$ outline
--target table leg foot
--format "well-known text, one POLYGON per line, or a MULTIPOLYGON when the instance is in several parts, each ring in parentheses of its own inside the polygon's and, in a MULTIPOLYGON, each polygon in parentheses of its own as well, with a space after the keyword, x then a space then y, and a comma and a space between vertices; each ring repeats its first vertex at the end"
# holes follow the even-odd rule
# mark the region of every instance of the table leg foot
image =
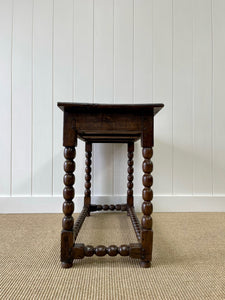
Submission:
POLYGON ((73 262, 61 262, 62 269, 63 268, 71 268, 73 266, 73 262))
POLYGON ((151 262, 149 261, 141 261, 140 264, 141 267, 144 268, 150 268, 151 266, 151 262))

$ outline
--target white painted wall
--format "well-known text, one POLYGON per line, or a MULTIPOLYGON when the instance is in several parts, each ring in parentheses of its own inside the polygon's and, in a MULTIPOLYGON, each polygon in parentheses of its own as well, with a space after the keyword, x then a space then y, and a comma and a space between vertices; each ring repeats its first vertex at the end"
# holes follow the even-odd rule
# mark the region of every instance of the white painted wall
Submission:
MULTIPOLYGON (((142 103, 163 102, 166 106, 155 118, 154 177, 155 211, 225 211, 225 17, 225 0, 42 0, 0 0, 0 105, 1 109, 0 128, 0 155, 1 159, 0 178, 0 212, 61 212, 63 182, 62 113, 56 106, 57 101, 111 103, 142 103)), ((126 145, 101 145, 94 145, 93 161, 93 183, 92 187, 93 201, 101 203, 114 202, 121 202, 126 194, 126 145)), ((79 141, 76 160, 76 212, 81 209, 84 181, 84 144, 79 141)), ((140 144, 135 143, 135 191, 137 208, 141 207, 141 164, 142 160, 140 144)))

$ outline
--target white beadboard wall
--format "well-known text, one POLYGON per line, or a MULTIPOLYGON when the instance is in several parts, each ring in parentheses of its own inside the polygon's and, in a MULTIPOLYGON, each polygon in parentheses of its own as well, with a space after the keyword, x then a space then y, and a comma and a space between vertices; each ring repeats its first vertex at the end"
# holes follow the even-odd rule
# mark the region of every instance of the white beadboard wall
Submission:
MULTIPOLYGON (((1 159, 0 178, 0 212, 5 213, 38 212, 61 212, 63 181, 62 113, 56 106, 57 101, 108 103, 141 103, 164 102, 165 108, 155 117, 154 178, 154 211, 225 211, 225 9, 225 0, 0 0, 0 105, 1 109, 0 128, 0 155, 1 159)), ((126 197, 126 168, 127 152, 126 145, 99 144, 94 145, 92 194, 94 203, 124 202, 126 197)), ((81 210, 84 187, 84 143, 79 141, 77 150, 76 163, 75 205, 77 211, 81 210)), ((137 210, 141 207, 142 173, 141 167, 142 159, 140 144, 135 143, 135 173, 134 188, 137 210)))

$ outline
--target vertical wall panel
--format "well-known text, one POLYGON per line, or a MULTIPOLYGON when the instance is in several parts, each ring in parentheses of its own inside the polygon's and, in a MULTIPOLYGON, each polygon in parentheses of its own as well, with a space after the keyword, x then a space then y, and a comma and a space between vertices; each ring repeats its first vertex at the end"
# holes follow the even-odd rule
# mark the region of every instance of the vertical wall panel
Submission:
MULTIPOLYGON (((123 1, 117 0, 114 3, 114 59, 114 71, 115 69, 114 78, 114 103, 132 103, 133 99, 133 33, 134 35, 133 26, 133 1, 127 0, 123 1)), ((114 145, 114 194, 126 194, 127 184, 127 144, 120 144, 118 145, 114 145)))
POLYGON ((115 68, 115 89, 114 94, 116 103, 131 103, 133 99, 133 1, 127 0, 122 1, 118 0, 115 0, 114 17, 114 42, 115 60, 114 64, 115 68))
POLYGON ((75 51, 75 63, 74 67, 75 79, 75 102, 93 102, 93 4, 93 0, 75 0, 74 21, 75 26, 74 30, 75 36, 75 43, 74 47, 75 51))
POLYGON ((13 9, 12 4, 12 0, 8 1, 0 1, 0 103, 1 109, 0 128, 0 139, 1 143, 0 150, 1 163, 0 174, 0 193, 3 195, 10 195, 11 181, 11 60, 12 38, 12 15, 13 9))
MULTIPOLYGON (((134 84, 133 88, 134 90, 134 103, 152 103, 153 101, 152 97, 153 93, 153 65, 152 56, 153 44, 152 46, 153 38, 153 0, 134 0, 134 84)), ((135 145, 134 166, 134 193, 139 195, 142 190, 142 161, 143 161, 141 148, 139 140, 135 145)))
POLYGON ((164 103, 165 106, 155 118, 155 137, 153 161, 154 165, 153 178, 154 176, 154 194, 172 194, 172 169, 173 165, 172 158, 172 100, 172 26, 173 22, 172 15, 172 0, 154 0, 153 5, 153 102, 164 103))
POLYGON ((73 93, 73 84, 74 86, 73 77, 73 1, 71 0, 66 1, 56 0, 54 2, 54 34, 53 39, 54 43, 53 54, 53 95, 54 99, 53 104, 53 193, 56 195, 61 195, 63 187, 63 164, 64 160, 63 155, 62 137, 63 123, 63 113, 57 106, 57 102, 61 101, 68 102, 72 101, 73 93))
POLYGON ((31 146, 32 118, 31 120, 32 113, 32 21, 33 3, 29 0, 19 0, 14 2, 13 29, 13 41, 12 64, 12 193, 15 195, 29 195, 31 192, 31 146))
POLYGON ((225 11, 225 0, 213 0, 213 190, 214 194, 225 194, 225 161, 224 157, 225 151, 225 117, 224 113, 225 107, 225 83, 224 85, 225 77, 225 11))
POLYGON ((95 0, 94 3, 94 101, 100 103, 113 103, 113 66, 114 62, 113 57, 113 0, 95 0))
POLYGON ((193 81, 194 85, 193 113, 194 113, 193 123, 194 145, 194 171, 193 175, 194 191, 195 194, 208 194, 212 193, 212 178, 211 143, 212 139, 211 122, 212 107, 211 102, 212 91, 211 86, 212 69, 211 24, 211 0, 196 0, 194 4, 194 47, 193 55, 194 63, 193 81))
MULTIPOLYGON (((114 61, 113 56, 113 10, 114 12, 113 4, 113 0, 96 0, 94 3, 94 102, 99 103, 112 103, 114 95, 113 86, 113 77, 114 79, 113 65, 114 61)), ((94 191, 96 195, 112 194, 113 190, 113 148, 112 144, 97 144, 94 148, 94 191)))
POLYGON ((153 9, 153 0, 134 0, 134 97, 135 103, 152 103, 152 88, 153 90, 152 81, 152 49, 153 31, 152 27, 153 9))
MULTIPOLYGON (((75 102, 93 102, 93 0, 76 0, 74 10, 74 57, 75 91, 75 102)), ((76 178, 75 185, 76 195, 83 194, 84 190, 85 162, 85 142, 78 140, 78 143, 76 159, 76 169, 75 174, 76 178)), ((93 189, 93 183, 94 177, 91 184, 93 189)))
POLYGON ((33 48, 33 156, 32 193, 36 195, 39 194, 50 195, 52 192, 52 40, 53 6, 53 0, 35 0, 34 3, 33 48))
POLYGON ((114 179, 114 194, 117 195, 126 195, 127 187, 127 166, 128 168, 127 162, 128 158, 127 157, 127 144, 115 144, 114 147, 114 173, 113 171, 114 179))
POLYGON ((192 112, 193 108, 193 46, 193 26, 192 1, 180 0, 174 0, 174 18, 173 57, 173 160, 173 186, 175 194, 192 194, 193 190, 193 155, 192 151, 193 145, 193 116, 192 112))
MULTIPOLYGON (((9 0, 0 2, 0 102, 1 106, 0 135, 1 145, 0 196, 5 200, 10 196, 24 196, 28 202, 34 196, 45 195, 49 197, 62 195, 63 183, 63 147, 62 142, 63 114, 56 105, 58 101, 100 103, 165 103, 165 108, 155 117, 155 142, 153 160, 154 194, 170 198, 175 204, 174 199, 184 195, 205 199, 224 199, 225 189, 225 132, 224 102, 225 96, 225 0, 219 0, 58 0, 9 0)), ((93 146, 92 181, 92 195, 121 195, 126 197, 127 183, 127 145, 97 144, 93 146)), ((83 195, 84 188, 85 150, 83 141, 78 141, 76 161, 75 184, 76 196, 83 195)), ((142 188, 142 151, 139 140, 135 145, 134 164, 134 194, 140 196, 142 188)))

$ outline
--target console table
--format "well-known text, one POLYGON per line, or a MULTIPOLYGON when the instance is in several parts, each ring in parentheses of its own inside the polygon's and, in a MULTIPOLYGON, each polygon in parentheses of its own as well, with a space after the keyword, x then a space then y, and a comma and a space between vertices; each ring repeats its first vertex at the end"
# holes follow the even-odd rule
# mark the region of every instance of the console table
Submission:
POLYGON ((94 255, 103 256, 107 255, 112 256, 120 255, 140 259, 140 267, 150 267, 152 258, 153 233, 152 228, 152 205, 153 193, 151 187, 153 183, 153 179, 151 173, 153 169, 153 165, 151 159, 153 152, 152 148, 154 143, 154 116, 163 106, 163 104, 148 104, 126 105, 75 103, 58 103, 58 107, 64 112, 63 141, 65 162, 64 167, 65 174, 64 181, 65 187, 63 191, 64 202, 63 207, 64 216, 62 221, 61 244, 61 262, 63 268, 68 268, 72 266, 74 259, 81 259, 85 257, 90 257, 94 255), (91 167, 92 143, 127 143, 128 147, 128 164, 127 203, 118 205, 97 205, 91 204, 91 167), (105 246, 101 245, 96 247, 75 242, 81 227, 86 217, 90 215, 90 212, 100 211, 101 210, 118 210, 126 211, 131 219, 137 239, 137 243, 131 243, 127 245, 116 246, 116 245, 105 246), (78 218, 75 223, 72 215, 74 210, 74 189, 75 175, 74 177, 75 164, 74 160, 76 152, 77 137, 85 142, 86 157, 84 206, 78 218), (141 139, 143 162, 142 166, 143 170, 143 187, 142 194, 143 200, 142 209, 143 215, 140 223, 135 213, 133 199, 133 162, 134 142, 141 139))

